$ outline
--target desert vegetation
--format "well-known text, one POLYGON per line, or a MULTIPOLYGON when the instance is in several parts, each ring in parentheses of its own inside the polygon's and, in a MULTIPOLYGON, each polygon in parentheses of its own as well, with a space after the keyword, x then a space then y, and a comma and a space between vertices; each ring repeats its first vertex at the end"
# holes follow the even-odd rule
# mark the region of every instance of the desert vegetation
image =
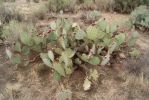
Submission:
POLYGON ((15 0, 4 0, 0 2, 0 57, 0 74, 6 72, 5 76, 0 83, 0 88, 4 87, 0 93, 0 100, 45 100, 119 100, 120 98, 123 100, 147 100, 149 92, 149 85, 148 74, 149 70, 148 65, 149 64, 148 51, 149 47, 148 43, 149 23, 149 4, 148 0, 73 0, 27 0, 23 1, 15 0), (37 92, 38 96, 34 96, 37 92), (2 81, 7 79, 7 81, 2 81))

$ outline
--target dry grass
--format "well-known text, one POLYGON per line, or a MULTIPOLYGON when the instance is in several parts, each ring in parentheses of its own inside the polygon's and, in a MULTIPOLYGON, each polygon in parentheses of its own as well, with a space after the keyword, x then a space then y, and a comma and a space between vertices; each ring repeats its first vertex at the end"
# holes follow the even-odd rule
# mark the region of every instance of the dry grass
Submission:
POLYGON ((124 73, 124 75, 118 73, 114 70, 107 68, 100 69, 100 73, 103 77, 102 79, 100 75, 99 83, 94 85, 91 90, 92 91, 84 92, 83 90, 82 83, 83 85, 83 80, 84 80, 80 71, 76 71, 73 76, 68 79, 64 79, 59 83, 53 80, 53 76, 50 71, 45 71, 41 74, 42 73, 37 72, 36 68, 39 68, 38 64, 37 64, 33 66, 32 66, 28 69, 21 68, 17 74, 17 78, 18 82, 16 83, 8 83, 6 86, 7 92, 2 91, 4 92, 3 93, 1 97, 8 100, 57 100, 57 96, 61 95, 62 93, 67 91, 69 97, 73 100, 138 100, 148 100, 149 88, 149 80, 145 78, 141 75, 137 76, 133 74, 124 73))
MULTIPOLYGON (((104 78, 100 77, 99 82, 99 83, 94 85, 91 90, 92 91, 84 92, 83 89, 82 85, 84 80, 80 71, 75 71, 74 75, 68 79, 64 79, 59 83, 53 80, 53 76, 50 71, 46 71, 41 73, 37 72, 38 64, 33 65, 35 66, 30 67, 30 69, 22 69, 18 71, 17 78, 19 83, 13 84, 7 84, 7 88, 9 88, 9 90, 13 89, 13 91, 6 92, 10 99, 11 98, 12 98, 16 100, 60 100, 62 99, 58 99, 60 95, 67 93, 66 95, 71 99, 68 100, 137 100, 135 99, 144 100, 148 100, 149 88, 149 80, 141 76, 137 76, 133 74, 128 74, 127 69, 126 71, 127 73, 122 74, 118 73, 114 70, 107 68, 100 68, 100 74, 104 76, 104 78)), ((7 94, 3 95, 6 96, 6 95, 7 94)))
POLYGON ((21 13, 17 10, 16 11, 16 7, 14 6, 9 6, 9 7, 4 5, 3 3, 1 6, 0 4, 0 19, 2 22, 3 23, 9 22, 11 20, 15 20, 22 21, 23 19, 23 17, 21 13))

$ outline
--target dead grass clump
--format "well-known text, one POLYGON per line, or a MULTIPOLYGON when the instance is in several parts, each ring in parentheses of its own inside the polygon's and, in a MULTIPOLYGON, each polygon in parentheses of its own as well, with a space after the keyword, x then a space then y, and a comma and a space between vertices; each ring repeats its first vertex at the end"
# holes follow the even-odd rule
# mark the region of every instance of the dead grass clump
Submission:
POLYGON ((127 74, 126 81, 123 85, 123 89, 125 86, 126 89, 129 93, 129 98, 131 98, 131 100, 137 99, 142 100, 147 100, 147 99, 149 92, 149 79, 146 78, 142 75, 144 74, 142 74, 138 76, 131 74, 129 74, 128 76, 127 74))
POLYGON ((122 86, 122 88, 125 88, 125 91, 129 92, 129 96, 130 100, 134 100, 136 99, 143 100, 147 100, 149 92, 149 83, 148 70, 149 72, 148 65, 148 54, 146 54, 142 56, 136 60, 132 59, 129 59, 129 63, 127 60, 126 70, 122 76, 125 81, 122 86))

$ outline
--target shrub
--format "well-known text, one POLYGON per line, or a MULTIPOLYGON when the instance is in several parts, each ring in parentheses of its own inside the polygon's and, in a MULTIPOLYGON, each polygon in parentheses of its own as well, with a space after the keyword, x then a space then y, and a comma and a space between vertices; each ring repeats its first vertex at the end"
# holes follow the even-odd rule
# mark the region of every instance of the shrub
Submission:
POLYGON ((93 4, 94 6, 94 1, 92 0, 84 0, 84 7, 87 8, 92 8, 93 4))
POLYGON ((67 6, 64 6, 63 2, 64 4, 64 0, 49 0, 48 3, 48 7, 50 11, 58 12, 58 11, 62 10, 67 6))
POLYGON ((86 9, 93 10, 98 9, 102 10, 115 11, 123 13, 129 13, 133 10, 140 5, 149 5, 149 1, 147 0, 49 0, 48 5, 47 5, 50 11, 58 12, 58 11, 62 10, 66 11, 65 10, 71 11, 75 10, 76 6, 77 7, 80 9, 84 9, 82 10, 86 9))
POLYGON ((3 27, 3 31, 2 38, 4 38, 7 42, 11 44, 15 43, 15 41, 19 39, 20 34, 26 32, 31 33, 32 30, 30 29, 34 26, 32 24, 28 24, 28 25, 21 23, 17 22, 19 21, 14 20, 10 21, 7 25, 6 23, 3 27))
POLYGON ((33 10, 33 15, 32 15, 34 19, 41 19, 41 20, 45 18, 48 11, 48 8, 44 5, 40 5, 40 7, 38 8, 33 10))
POLYGON ((66 11, 64 10, 70 10, 70 11, 74 10, 76 2, 76 0, 49 0, 48 3, 48 5, 47 5, 50 11, 58 12, 58 11, 62 10, 66 11))
POLYGON ((40 0, 32 0, 36 3, 39 3, 40 0))
POLYGON ((2 22, 3 23, 7 23, 12 20, 16 20, 21 21, 23 20, 23 16, 20 12, 15 9, 15 7, 11 6, 13 7, 7 7, 2 4, 0 6, 0 18, 2 22))
POLYGON ((90 11, 87 17, 92 20, 96 21, 101 17, 101 13, 98 11, 93 10, 95 11, 90 11))
POLYGON ((101 13, 98 11, 95 10, 93 11, 84 12, 81 17, 81 19, 85 21, 85 22, 91 24, 89 23, 93 23, 101 18, 101 13))
POLYGON ((111 11, 113 10, 113 8, 114 0, 95 0, 95 4, 96 4, 98 9, 101 10, 108 11, 106 10, 111 11))
POLYGON ((145 6, 139 6, 141 7, 137 7, 131 14, 131 15, 130 19, 132 23, 133 24, 137 27, 143 26, 141 27, 148 28, 149 30, 149 7, 145 6))
POLYGON ((115 7, 113 9, 116 11, 123 13, 129 13, 135 9, 137 7, 141 5, 149 5, 149 1, 147 0, 115 0, 115 2, 113 6, 115 7))
POLYGON ((0 22, 0 40, 4 39, 2 37, 3 33, 3 29, 1 21, 0 22))
POLYGON ((15 2, 17 0, 2 0, 5 2, 15 2))
POLYGON ((28 1, 28 3, 32 0, 26 0, 27 3, 28 1))
POLYGON ((98 4, 97 6, 95 1, 97 0, 77 0, 77 6, 79 10, 97 10, 98 7, 99 9, 98 4))

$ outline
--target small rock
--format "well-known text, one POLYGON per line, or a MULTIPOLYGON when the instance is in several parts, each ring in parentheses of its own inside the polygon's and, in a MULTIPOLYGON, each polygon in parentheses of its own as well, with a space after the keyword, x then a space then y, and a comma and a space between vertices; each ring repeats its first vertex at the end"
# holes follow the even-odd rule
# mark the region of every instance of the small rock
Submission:
POLYGON ((126 57, 124 53, 120 53, 119 56, 120 58, 125 59, 126 59, 126 57))
POLYGON ((91 81, 88 80, 88 78, 86 78, 83 85, 84 89, 84 91, 87 91, 91 89, 91 81))

